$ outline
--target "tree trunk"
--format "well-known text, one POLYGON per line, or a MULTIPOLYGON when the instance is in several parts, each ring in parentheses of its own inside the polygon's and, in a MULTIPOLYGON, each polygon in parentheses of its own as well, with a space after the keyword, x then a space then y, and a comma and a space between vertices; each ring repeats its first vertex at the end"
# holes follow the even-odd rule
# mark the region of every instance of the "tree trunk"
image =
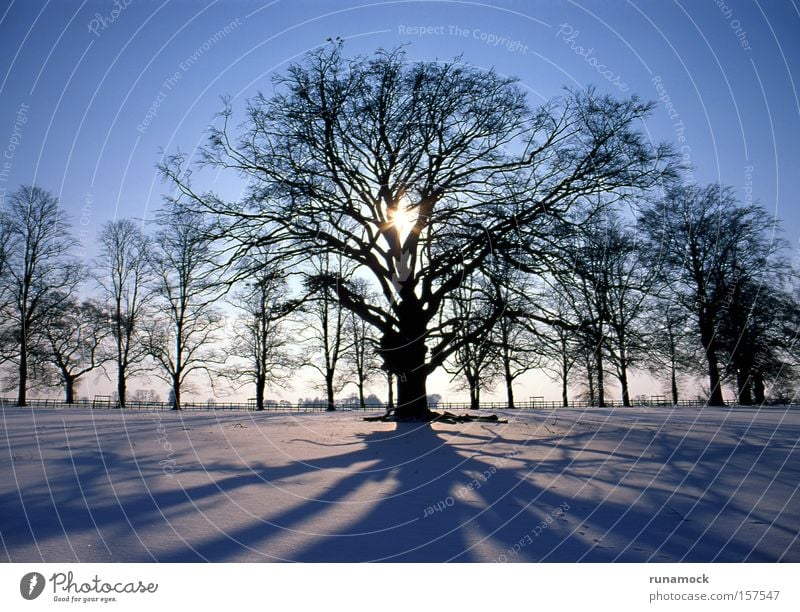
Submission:
POLYGON ((28 355, 26 342, 23 340, 20 344, 20 356, 18 376, 19 374, 17 406, 27 406, 27 389, 28 367, 28 355))
POLYGON ((711 318, 706 315, 701 315, 701 341, 703 345, 707 366, 710 392, 708 401, 708 405, 713 406, 723 406, 725 405, 722 393, 721 382, 717 357, 716 343, 714 339, 714 327, 704 322, 711 318))
POLYGON ((672 401, 673 405, 677 405, 679 402, 679 394, 677 382, 677 376, 675 363, 673 362, 671 366, 671 387, 672 401))
POLYGON ((424 313, 408 309, 401 314, 400 321, 401 332, 389 331, 381 337, 381 353, 388 371, 395 375, 397 382, 397 406, 394 413, 398 418, 425 419, 431 415, 427 403, 426 383, 428 370, 425 359, 427 349, 424 342, 424 329, 420 329, 421 321, 424 321, 424 313))
POLYGON ((749 368, 741 367, 736 370, 737 384, 737 401, 739 405, 749 406, 752 405, 751 382, 750 373, 749 368))
POLYGON ((407 371, 397 378, 397 386, 398 404, 395 413, 395 415, 401 418, 425 418, 430 412, 427 405, 426 381, 427 375, 423 370, 407 371))
POLYGON ((561 388, 562 402, 562 407, 569 407, 568 388, 569 370, 570 370, 567 351, 566 341, 562 339, 562 345, 561 376, 562 390, 561 388))
POLYGON ((366 407, 365 396, 364 392, 365 388, 364 384, 363 377, 359 377, 358 387, 359 399, 360 407, 362 411, 366 411, 366 407))
POLYGON ((69 405, 74 404, 74 378, 69 376, 65 376, 65 388, 66 390, 65 403, 69 405))
POLYGON ((479 394, 477 381, 473 377, 467 376, 469 391, 470 409, 475 410, 479 409, 479 401, 478 394, 479 394))
POLYGON ((387 409, 394 409, 394 388, 393 375, 391 372, 387 372, 388 392, 388 398, 387 409))
POLYGON ((621 387, 621 392, 623 404, 624 407, 631 407, 630 395, 627 374, 627 366, 624 360, 621 360, 620 364, 620 368, 619 379, 621 387))
POLYGON ((753 380, 752 389, 753 387, 754 400, 757 405, 763 405, 766 403, 765 392, 765 386, 763 376, 758 370, 753 373, 753 380))
POLYGON ((597 405, 600 407, 606 407, 604 388, 604 365, 601 347, 599 345, 595 353, 596 357, 597 392, 597 405))
POLYGON ((514 403, 513 384, 513 377, 509 365, 508 360, 506 360, 505 365, 505 378, 507 398, 507 405, 508 409, 514 409, 515 407, 514 403))
POLYGON ((327 404, 326 411, 336 411, 334 396, 334 389, 333 385, 334 381, 334 371, 330 368, 326 373, 326 390, 327 404))
POLYGON ((256 376, 256 408, 259 412, 264 410, 264 399, 266 382, 264 376, 256 376))
POLYGON ((173 401, 172 410, 181 410, 181 391, 179 379, 177 377, 173 377, 172 394, 173 394, 172 403, 173 401))
POLYGON ((117 390, 119 407, 124 408, 126 404, 126 393, 127 387, 125 373, 124 368, 120 365, 118 368, 118 373, 117 390))
POLYGON ((595 386, 595 377, 594 368, 592 364, 592 357, 587 351, 586 356, 586 366, 588 386, 589 399, 589 403, 593 405, 596 401, 595 386))

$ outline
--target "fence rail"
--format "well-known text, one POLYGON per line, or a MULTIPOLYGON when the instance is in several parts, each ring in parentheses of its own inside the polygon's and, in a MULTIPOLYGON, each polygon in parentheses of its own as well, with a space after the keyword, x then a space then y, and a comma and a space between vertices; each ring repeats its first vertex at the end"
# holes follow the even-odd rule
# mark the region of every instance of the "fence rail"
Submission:
MULTIPOLYGON (((37 408, 85 408, 110 410, 119 408, 118 404, 108 396, 97 396, 92 399, 77 399, 71 404, 66 404, 62 399, 27 399, 27 406, 37 408)), ((222 403, 218 402, 183 402, 180 407, 186 411, 256 411, 255 402, 222 403)), ((295 404, 271 401, 266 403, 264 412, 298 413, 307 412, 325 412, 328 406, 326 402, 295 404)), ((688 407, 704 405, 702 401, 682 400, 676 404, 659 398, 658 399, 632 401, 632 408, 661 407, 672 408, 688 407)), ((564 408, 562 402, 537 399, 515 403, 514 409, 522 410, 548 410, 564 408)), ((147 402, 127 401, 125 410, 170 410, 173 404, 166 402, 147 402)), ((336 404, 337 411, 362 411, 373 412, 386 410, 386 406, 371 404, 365 408, 349 403, 336 404)), ((475 410, 468 402, 440 402, 432 407, 438 410, 454 411, 475 410)), ((479 410, 507 410, 510 406, 505 402, 486 402, 480 404, 479 410)), ((587 401, 571 401, 566 408, 589 408, 597 406, 587 401)), ((0 406, 17 406, 17 401, 13 398, 0 398, 0 406)), ((606 407, 624 407, 620 400, 606 401, 606 407)), ((734 406, 734 402, 728 402, 727 406, 734 406)))

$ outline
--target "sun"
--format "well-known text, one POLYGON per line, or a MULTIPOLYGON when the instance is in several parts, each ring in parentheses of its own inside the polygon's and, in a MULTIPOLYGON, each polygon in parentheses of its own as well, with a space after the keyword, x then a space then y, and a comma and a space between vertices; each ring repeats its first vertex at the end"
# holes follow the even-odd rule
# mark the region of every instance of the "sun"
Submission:
POLYGON ((397 208, 391 216, 391 223, 397 228, 400 239, 405 239, 411 231, 417 221, 416 216, 410 209, 409 211, 410 204, 406 198, 403 198, 398 204, 397 208))

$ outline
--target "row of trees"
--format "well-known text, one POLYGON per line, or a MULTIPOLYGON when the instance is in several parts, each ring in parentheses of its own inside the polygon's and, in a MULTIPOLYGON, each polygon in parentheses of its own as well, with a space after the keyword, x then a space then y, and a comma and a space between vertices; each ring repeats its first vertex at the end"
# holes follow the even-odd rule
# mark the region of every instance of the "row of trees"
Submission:
MULTIPOLYGON (((532 275, 508 266, 465 279, 439 316, 439 321, 453 320, 459 337, 470 338, 496 308, 502 312, 479 339, 462 342, 444 366, 469 394, 472 407, 479 407, 481 393, 503 383, 509 407, 514 407, 514 382, 525 373, 540 368, 561 382, 564 405, 571 385, 581 382, 591 403, 605 404, 607 374, 617 379, 624 405, 630 405, 629 373, 644 370, 666 378, 673 403, 679 400, 679 378, 707 374, 710 402, 720 404, 722 383, 732 381, 739 404, 764 403, 767 385, 779 383, 778 396, 796 382, 800 307, 793 291, 793 272, 771 232, 775 224, 759 206, 740 207, 729 190, 718 187, 673 186, 663 198, 641 210, 633 224, 613 209, 594 210, 590 217, 563 229, 558 241, 560 266, 552 266, 546 274, 532 275)), ((10 196, 2 216, 2 359, 15 367, 19 405, 24 405, 29 384, 64 385, 67 403, 72 403, 77 380, 99 367, 114 371, 120 405, 125 406, 129 378, 152 373, 168 382, 176 406, 191 376, 202 371, 212 384, 221 377, 237 385, 253 385, 257 407, 263 408, 269 385, 284 385, 301 366, 317 371, 329 406, 348 383, 355 385, 361 407, 366 406, 368 385, 387 375, 392 405, 392 374, 381 367, 379 338, 373 326, 336 300, 341 291, 321 284, 317 275, 333 275, 350 291, 369 296, 370 286, 337 254, 314 258, 313 276, 304 272, 304 290, 292 296, 285 271, 266 247, 255 248, 231 270, 221 266, 209 225, 193 213, 163 214, 153 236, 132 220, 109 221, 100 231, 98 256, 90 270, 69 255, 74 243, 55 198, 39 188, 24 187, 10 196), (239 313, 226 328, 221 305, 226 297, 239 313), (96 288, 91 298, 78 297, 87 286, 96 288)))
MULTIPOLYGON (((677 403, 681 376, 705 375, 709 404, 722 405, 722 385, 732 380, 740 403, 763 402, 768 385, 795 383, 800 319, 793 273, 772 219, 757 205, 740 205, 726 187, 682 184, 679 160, 668 143, 652 144, 639 127, 654 107, 634 97, 620 100, 590 90, 569 92, 533 109, 514 80, 457 62, 408 62, 402 49, 348 60, 338 42, 311 53, 276 79, 274 96, 251 99, 238 135, 229 126, 234 109, 223 108, 196 169, 180 154, 166 159, 160 169, 173 190, 150 238, 125 221, 105 226, 95 275, 103 293, 97 311, 111 326, 120 398, 125 398, 125 379, 146 365, 170 382, 177 406, 186 381, 201 371, 255 384, 259 403, 268 384, 286 380, 297 367, 309 365, 318 371, 330 407, 345 382, 353 381, 363 399, 367 385, 385 376, 399 417, 428 418, 427 376, 442 367, 463 383, 476 407, 481 393, 502 381, 511 407, 515 380, 532 369, 542 368, 561 381, 565 404, 571 383, 581 382, 591 402, 605 404, 609 377, 618 381, 624 404, 630 405, 630 373, 647 369, 665 377, 677 403), (191 170, 231 171, 246 181, 245 197, 234 202, 196 186, 191 170), (244 313, 226 333, 232 342, 220 343, 223 295, 244 313)), ((52 197, 32 187, 12 196, 7 214, 9 273, 3 272, 4 346, 16 347, 4 354, 17 365, 21 404, 31 356, 43 352, 46 331, 80 284, 81 272, 67 257, 69 235, 57 217, 44 224, 52 233, 30 284, 20 258, 28 257, 23 219, 31 201, 47 201, 57 211, 52 197)), ((90 350, 84 348, 81 368, 91 367, 90 350)))
POLYGON ((366 400, 363 387, 371 375, 373 353, 368 344, 372 338, 358 331, 356 321, 344 321, 342 311, 334 311, 327 299, 290 299, 285 275, 273 265, 269 251, 256 249, 232 270, 223 270, 203 219, 190 213, 166 212, 158 216, 156 232, 146 233, 140 223, 126 219, 105 223, 98 236, 98 254, 91 266, 83 265, 73 254, 77 244, 56 198, 40 188, 24 186, 8 197, 0 216, 2 247, 0 262, 0 347, 6 387, 15 386, 18 405, 25 405, 30 386, 64 385, 67 403, 73 403, 77 381, 100 367, 115 378, 118 401, 124 408, 128 394, 128 382, 132 377, 154 375, 169 383, 171 401, 179 408, 183 392, 200 373, 213 385, 221 376, 235 386, 253 385, 258 408, 264 408, 265 391, 270 384, 284 385, 297 368, 310 365, 325 373, 329 405, 347 381, 347 374, 333 377, 340 359, 353 372, 363 406, 366 400), (309 333, 296 332, 294 337, 310 344, 307 349, 290 346, 289 316, 296 312, 309 333))
POLYGON ((559 253, 545 274, 532 276, 504 271, 502 276, 509 282, 505 290, 482 277, 465 288, 454 308, 466 323, 464 334, 498 302, 506 311, 481 342, 466 345, 451 363, 453 374, 463 374, 475 406, 481 386, 492 387, 499 379, 505 382, 508 405, 513 406, 512 384, 516 374, 542 366, 562 385, 562 402, 567 405, 569 384, 581 381, 590 403, 605 405, 608 375, 617 383, 624 406, 631 406, 630 379, 632 371, 646 371, 665 380, 672 402, 678 403, 681 377, 706 378, 708 402, 721 406, 723 384, 730 382, 740 405, 766 402, 766 384, 771 383, 775 397, 792 399, 791 387, 798 381, 800 314, 795 273, 786 257, 786 245, 775 237, 775 223, 759 205, 740 206, 731 191, 714 184, 704 188, 673 183, 662 197, 633 211, 603 207, 562 229, 558 244, 559 253))

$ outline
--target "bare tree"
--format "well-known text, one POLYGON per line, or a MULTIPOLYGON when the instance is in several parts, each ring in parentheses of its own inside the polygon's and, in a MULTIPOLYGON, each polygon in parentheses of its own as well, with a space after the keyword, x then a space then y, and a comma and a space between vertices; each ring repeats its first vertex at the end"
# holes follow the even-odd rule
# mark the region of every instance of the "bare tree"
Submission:
POLYGON ((82 267, 68 254, 76 244, 70 233, 70 228, 56 198, 48 192, 38 187, 23 186, 5 199, 5 218, 7 226, 6 252, 7 258, 5 269, 0 279, 0 295, 5 295, 8 303, 7 313, 3 322, 4 334, 16 347, 10 359, 17 364, 18 405, 26 406, 29 377, 30 355, 37 342, 41 342, 45 323, 66 304, 85 277, 82 267))
POLYGON ((196 192, 186 180, 183 157, 175 156, 161 169, 180 188, 185 206, 214 213, 234 235, 242 231, 251 236, 253 224, 268 228, 267 237, 288 254, 336 253, 368 272, 384 300, 369 304, 334 277, 326 280, 342 305, 367 321, 380 332, 382 357, 398 382, 398 417, 428 418, 426 378, 465 345, 476 341, 493 327, 502 310, 491 313, 467 335, 459 333, 459 320, 439 318, 444 304, 463 281, 482 269, 492 253, 507 257, 522 241, 531 245, 574 205, 599 192, 609 200, 631 196, 656 184, 670 168, 671 157, 667 147, 655 147, 639 132, 639 123, 653 107, 634 98, 620 101, 591 92, 573 92, 531 111, 522 90, 511 79, 457 62, 407 62, 402 50, 379 52, 372 58, 345 59, 336 44, 310 54, 276 80, 277 92, 270 100, 260 95, 250 102, 243 134, 238 139, 226 131, 231 109, 222 112, 224 127, 212 134, 204 162, 222 168, 232 168, 250 179, 249 197, 243 202, 229 203, 220 198, 196 192))
POLYGON ((598 406, 606 406, 605 381, 607 352, 607 338, 610 331, 608 323, 609 318, 610 278, 609 251, 602 242, 597 240, 594 231, 579 228, 573 236, 566 249, 569 254, 570 267, 555 276, 558 293, 569 305, 572 311, 571 316, 577 323, 577 339, 583 354, 588 387, 591 401, 595 399, 598 406))
MULTIPOLYGON (((731 285, 728 290, 729 298, 718 331, 723 366, 735 383, 738 403, 742 405, 763 404, 766 400, 766 382, 786 384, 797 381, 799 372, 797 366, 800 355, 800 305, 788 286, 790 278, 796 280, 796 274, 784 257, 770 257, 767 267, 759 269, 740 269, 740 260, 735 256, 731 285)), ((765 238, 765 242, 759 250, 770 250, 765 238)))
MULTIPOLYGON (((13 306, 11 286, 7 279, 11 237, 10 229, 5 209, 0 209, 0 321, 6 321, 13 306)), ((0 323, 0 366, 13 357, 15 344, 9 329, 0 323)))
POLYGON ((215 307, 223 292, 211 242, 202 216, 184 211, 168 211, 160 216, 160 230, 156 233, 153 243, 152 265, 154 274, 155 316, 143 326, 143 341, 146 351, 159 367, 157 375, 170 384, 173 409, 181 410, 181 394, 190 376, 198 371, 209 374, 210 368, 223 362, 220 352, 214 345, 223 322, 222 315, 215 307))
MULTIPOLYGON (((366 385, 376 377, 381 371, 377 351, 379 341, 371 325, 355 313, 351 311, 345 314, 345 334, 347 338, 343 359, 347 372, 347 377, 355 383, 358 392, 359 406, 362 410, 366 410, 366 385)), ((367 283, 360 279, 354 279, 353 284, 359 293, 366 295, 369 290, 367 283)), ((376 300, 377 296, 366 296, 369 301, 376 300)))
POLYGON ((502 374, 498 357, 498 347, 489 333, 479 339, 474 336, 475 327, 482 327, 487 316, 491 316, 497 306, 497 296, 493 294, 493 288, 485 278, 465 282, 454 294, 443 314, 443 318, 457 319, 460 323, 456 333, 471 340, 459 343, 459 349, 453 353, 450 361, 444 365, 446 371, 454 376, 451 381, 463 376, 459 388, 468 390, 470 399, 470 407, 476 410, 480 408, 481 390, 491 391, 502 374))
POLYGON ((41 359, 52 367, 65 389, 65 404, 74 404, 74 394, 78 381, 85 375, 100 367, 105 360, 102 345, 109 333, 108 326, 108 315, 95 303, 88 300, 80 303, 73 298, 65 302, 61 301, 60 309, 45 320, 43 327, 43 335, 45 342, 35 350, 42 352, 41 359))
POLYGON ((532 284, 528 275, 507 266, 494 264, 491 268, 490 281, 493 287, 492 298, 503 311, 495 326, 491 331, 489 338, 496 347, 495 355, 505 388, 508 409, 515 409, 514 385, 515 381, 529 371, 541 365, 542 357, 541 343, 535 329, 535 322, 528 317, 535 305, 530 304, 535 300, 532 295, 532 284))
POLYGON ((701 187, 694 185, 678 185, 669 189, 665 197, 646 211, 643 221, 653 252, 651 259, 656 262, 675 302, 681 305, 683 312, 693 317, 698 340, 703 349, 709 385, 709 405, 723 406, 722 377, 719 361, 723 347, 720 332, 728 309, 735 298, 737 276, 766 268, 770 257, 780 245, 764 241, 765 232, 773 225, 771 219, 757 206, 739 206, 731 190, 719 185, 701 187))
POLYGON ((150 257, 152 241, 133 220, 124 219, 106 223, 100 231, 99 240, 100 246, 95 268, 95 278, 101 289, 102 297, 111 318, 114 357, 117 373, 117 394, 120 407, 124 408, 126 403, 127 383, 129 377, 136 374, 147 353, 141 341, 140 325, 147 312, 147 305, 153 299, 150 289, 153 279, 150 257))
POLYGON ((348 348, 344 330, 346 314, 341 305, 336 299, 336 294, 339 290, 339 284, 344 284, 352 275, 352 268, 336 254, 322 253, 313 257, 311 274, 306 278, 306 286, 310 296, 306 302, 304 310, 308 324, 310 354, 306 360, 306 365, 317 371, 323 378, 323 389, 326 395, 327 411, 335 411, 335 395, 345 387, 346 380, 339 376, 338 366, 348 348), (328 283, 328 279, 335 279, 333 287, 328 283))
MULTIPOLYGON (((552 320, 550 324, 540 324, 533 327, 529 327, 539 340, 538 345, 543 357, 543 368, 549 376, 560 383, 562 407, 569 407, 569 387, 576 368, 580 365, 583 355, 582 346, 579 335, 575 329, 577 325, 574 320, 574 312, 571 302, 548 286, 549 291, 537 296, 541 303, 545 303, 552 320)), ((593 382, 593 375, 589 379, 593 382)))
POLYGON ((286 328, 286 318, 299 307, 300 301, 289 298, 286 280, 281 270, 275 266, 274 259, 268 249, 261 249, 240 266, 247 271, 248 280, 241 289, 234 293, 232 304, 243 312, 234 323, 233 336, 227 350, 228 355, 237 358, 238 362, 225 369, 224 374, 228 379, 255 385, 256 410, 264 410, 265 391, 268 385, 285 386, 294 370, 298 366, 297 359, 288 348, 290 341, 289 332, 286 328))
POLYGON ((588 273, 594 275, 591 285, 602 298, 598 316, 605 320, 606 329, 605 340, 608 361, 614 368, 613 372, 620 384, 623 406, 630 407, 629 372, 645 351, 643 332, 641 324, 654 284, 655 275, 645 262, 634 232, 624 226, 617 213, 611 211, 600 216, 584 228, 590 247, 580 250, 578 257, 599 257, 599 266, 581 266, 588 273))
POLYGON ((680 382, 682 375, 696 371, 697 355, 690 322, 688 325, 684 309, 678 304, 660 295, 660 291, 656 290, 649 300, 644 315, 644 328, 648 331, 643 335, 648 349, 643 355, 644 365, 653 375, 661 375, 666 371, 668 375, 667 387, 673 404, 677 405, 680 400, 680 382))

